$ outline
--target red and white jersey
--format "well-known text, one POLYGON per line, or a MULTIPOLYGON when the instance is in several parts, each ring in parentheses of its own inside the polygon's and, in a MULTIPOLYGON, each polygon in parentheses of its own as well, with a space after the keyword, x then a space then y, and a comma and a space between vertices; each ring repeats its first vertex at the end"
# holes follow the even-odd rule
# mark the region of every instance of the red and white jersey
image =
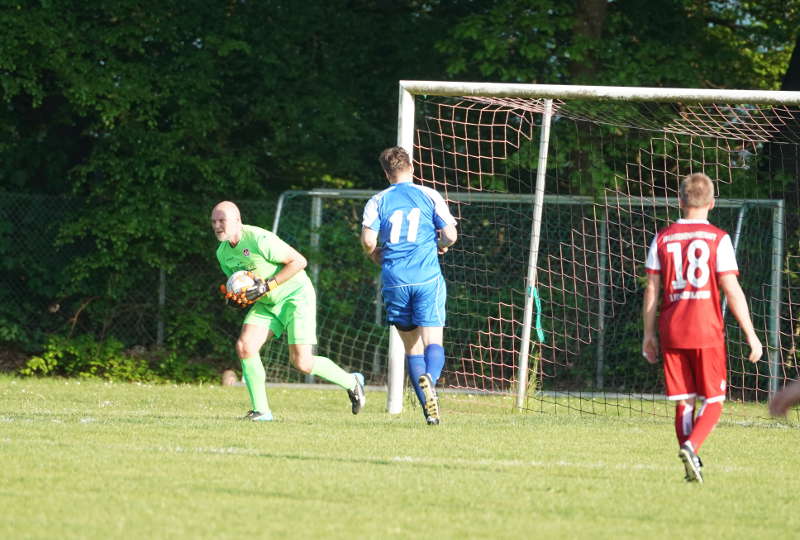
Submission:
POLYGON ((661 275, 663 292, 659 320, 659 335, 661 346, 665 348, 700 348, 724 346, 724 330, 718 283, 719 276, 730 273, 738 275, 738 269, 732 244, 728 234, 704 220, 693 220, 681 219, 657 233, 650 246, 645 267, 647 272, 661 275))

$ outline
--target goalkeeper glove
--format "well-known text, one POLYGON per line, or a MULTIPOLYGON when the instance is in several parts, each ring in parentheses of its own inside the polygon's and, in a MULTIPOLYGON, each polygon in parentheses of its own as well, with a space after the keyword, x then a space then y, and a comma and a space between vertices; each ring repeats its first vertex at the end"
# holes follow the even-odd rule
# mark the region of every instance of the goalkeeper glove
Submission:
POLYGON ((245 308, 249 306, 251 302, 248 302, 246 296, 245 291, 241 292, 237 294, 231 291, 228 291, 225 284, 221 284, 219 288, 220 292, 225 299, 226 305, 234 306, 241 309, 245 308))
POLYGON ((254 275, 250 276, 254 279, 254 285, 245 290, 244 294, 246 299, 249 303, 253 303, 266 294, 277 288, 278 284, 274 278, 264 280, 254 275))

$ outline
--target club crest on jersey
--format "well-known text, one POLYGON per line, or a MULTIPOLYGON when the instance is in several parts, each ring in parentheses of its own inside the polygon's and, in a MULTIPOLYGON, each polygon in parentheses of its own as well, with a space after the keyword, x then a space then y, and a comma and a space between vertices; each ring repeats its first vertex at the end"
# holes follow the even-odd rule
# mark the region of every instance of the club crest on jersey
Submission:
POLYGON ((250 250, 246 248, 244 250, 243 248, 242 254, 243 256, 248 257, 250 256, 250 250))

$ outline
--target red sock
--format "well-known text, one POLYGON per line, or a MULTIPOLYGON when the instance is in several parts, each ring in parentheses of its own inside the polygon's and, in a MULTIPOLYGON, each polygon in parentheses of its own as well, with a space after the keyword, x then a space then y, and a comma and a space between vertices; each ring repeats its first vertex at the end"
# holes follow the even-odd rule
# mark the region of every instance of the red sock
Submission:
POLYGON ((705 402, 699 411, 695 424, 689 439, 693 446, 695 452, 699 451, 700 447, 716 425, 720 419, 722 408, 722 402, 718 401, 710 403, 705 402))
POLYGON ((675 428, 679 446, 686 442, 692 432, 694 425, 694 410, 692 405, 688 404, 676 404, 675 424, 675 428))

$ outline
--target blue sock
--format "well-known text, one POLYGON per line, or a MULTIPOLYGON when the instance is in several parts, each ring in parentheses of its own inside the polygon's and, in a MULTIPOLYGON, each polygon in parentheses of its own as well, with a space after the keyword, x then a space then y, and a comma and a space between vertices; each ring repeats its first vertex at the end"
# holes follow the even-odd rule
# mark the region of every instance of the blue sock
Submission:
POLYGON ((441 374, 445 361, 444 349, 442 345, 434 344, 429 344, 424 351, 424 355, 426 367, 426 372, 430 374, 434 385, 435 385, 441 374))
POLYGON ((418 383, 419 377, 426 372, 425 356, 421 355, 406 355, 406 364, 409 377, 412 385, 420 403, 423 407, 425 403, 424 395, 418 383))

